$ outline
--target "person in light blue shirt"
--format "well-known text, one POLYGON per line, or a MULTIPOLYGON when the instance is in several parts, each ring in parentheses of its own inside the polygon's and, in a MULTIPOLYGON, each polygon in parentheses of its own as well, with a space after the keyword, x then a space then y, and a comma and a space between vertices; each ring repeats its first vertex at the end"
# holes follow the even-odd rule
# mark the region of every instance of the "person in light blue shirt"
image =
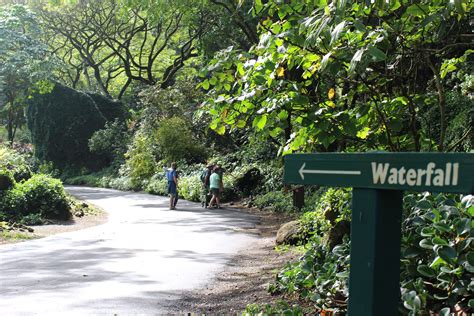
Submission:
POLYGON ((178 182, 177 177, 178 179, 177 172, 177 166, 176 162, 172 162, 174 163, 171 163, 171 167, 167 170, 166 175, 168 182, 168 193, 170 197, 170 205, 169 209, 173 211, 176 207, 177 199, 177 190, 178 182))
POLYGON ((215 207, 217 208, 221 208, 220 205, 220 194, 223 190, 223 185, 221 175, 219 168, 219 166, 215 166, 210 177, 210 189, 213 196, 212 197, 209 203, 209 207, 213 207, 212 206, 215 201, 215 207))

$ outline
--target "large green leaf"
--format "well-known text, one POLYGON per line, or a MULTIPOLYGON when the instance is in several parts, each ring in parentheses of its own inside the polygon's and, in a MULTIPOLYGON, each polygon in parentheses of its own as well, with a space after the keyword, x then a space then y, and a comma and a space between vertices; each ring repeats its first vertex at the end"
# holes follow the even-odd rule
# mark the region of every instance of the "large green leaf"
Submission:
POLYGON ((447 262, 452 263, 453 263, 457 261, 457 253, 455 249, 449 246, 441 246, 441 247, 437 249, 437 253, 439 257, 440 257, 447 262))
POLYGON ((370 46, 367 51, 370 56, 372 56, 372 60, 376 62, 382 61, 386 60, 387 57, 385 53, 378 48, 374 46, 370 46))
POLYGON ((435 245, 438 245, 445 246, 449 245, 447 241, 439 237, 435 237, 432 239, 432 243, 435 245))
POLYGON ((420 265, 417 267, 417 271, 422 275, 426 277, 434 278, 436 276, 435 271, 426 265, 420 265))
POLYGON ((257 128, 261 130, 264 128, 267 122, 267 115, 262 115, 258 120, 256 124, 257 128))

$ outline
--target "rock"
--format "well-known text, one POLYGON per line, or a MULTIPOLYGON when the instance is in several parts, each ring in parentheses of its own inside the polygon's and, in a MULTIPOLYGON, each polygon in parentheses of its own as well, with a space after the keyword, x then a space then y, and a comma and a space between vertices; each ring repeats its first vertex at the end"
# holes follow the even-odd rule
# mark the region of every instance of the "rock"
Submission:
POLYGON ((83 217, 84 215, 84 211, 81 209, 77 210, 76 210, 74 214, 74 216, 79 217, 83 217))
POLYGON ((298 243, 299 239, 300 227, 300 222, 296 220, 294 221, 288 222, 281 226, 277 233, 276 239, 276 243, 277 245, 286 244, 294 245, 298 243))

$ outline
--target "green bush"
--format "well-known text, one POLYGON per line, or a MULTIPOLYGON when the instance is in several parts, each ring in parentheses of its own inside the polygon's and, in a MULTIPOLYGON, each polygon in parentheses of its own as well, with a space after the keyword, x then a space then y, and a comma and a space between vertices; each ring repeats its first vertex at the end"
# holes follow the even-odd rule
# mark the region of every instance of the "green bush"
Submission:
POLYGON ((14 188, 1 192, 0 193, 0 212, 5 218, 2 220, 19 220, 22 216, 26 215, 26 198, 24 192, 19 188, 17 183, 14 188))
POLYGON ((472 243, 474 236, 473 222, 474 210, 474 196, 466 196, 462 198, 458 195, 437 194, 433 195, 429 194, 420 195, 414 194, 407 194, 404 199, 405 220, 402 225, 402 241, 401 280, 403 307, 406 313, 416 315, 423 311, 431 311, 437 313, 444 309, 443 314, 455 313, 455 308, 460 308, 467 312, 473 312, 474 304, 474 288, 472 282, 472 278, 474 271, 474 252, 472 243))
POLYGON ((20 180, 25 180, 31 177, 32 173, 25 157, 26 156, 19 153, 12 149, 5 147, 0 147, 0 170, 8 170, 12 175, 17 182, 22 181, 20 180))
POLYGON ((107 163, 113 166, 115 170, 118 170, 121 164, 125 163, 125 154, 127 151, 130 141, 130 136, 128 133, 125 123, 117 119, 115 121, 106 123, 105 128, 94 132, 88 143, 91 152, 107 157, 107 163))
POLYGON ((318 211, 305 212, 300 218, 300 230, 298 239, 301 240, 301 244, 305 244, 310 241, 311 238, 315 235, 322 237, 330 231, 331 227, 331 222, 324 217, 324 213, 318 210, 318 211))
POLYGON ((330 251, 324 246, 320 236, 314 236, 311 241, 311 246, 301 259, 295 263, 290 263, 281 271, 277 275, 275 283, 270 285, 269 292, 276 293, 284 292, 291 294, 296 294, 304 300, 309 300, 314 304, 325 309, 331 309, 337 312, 344 312, 346 307, 345 300, 348 296, 349 261, 350 257, 350 244, 347 239, 344 243, 335 247, 330 251))
POLYGON ((157 161, 150 145, 150 141, 143 133, 136 133, 131 146, 125 156, 127 160, 124 167, 121 171, 124 175, 130 177, 131 187, 137 188, 141 188, 143 184, 143 180, 148 180, 153 176, 158 168, 157 161))
MULTIPOLYGON (((196 202, 200 201, 201 187, 201 183, 198 174, 185 175, 181 174, 178 181, 178 190, 179 198, 187 200, 196 202)), ((163 196, 167 195, 167 180, 164 174, 160 173, 153 176, 146 187, 145 191, 152 194, 163 195, 163 196)))
POLYGON ((269 192, 263 195, 257 196, 254 201, 255 206, 261 209, 266 208, 276 212, 284 213, 288 213, 295 212, 296 209, 293 205, 293 199, 291 193, 287 192, 279 191, 272 191, 274 192, 269 192))
POLYGON ((180 198, 191 201, 196 201, 196 202, 200 201, 201 189, 202 185, 198 174, 185 177, 180 177, 178 181, 178 193, 180 196, 180 198))
MULTIPOLYGON (((404 200, 404 218, 402 226, 401 257, 401 272, 400 279, 402 297, 400 303, 401 314, 416 315, 434 314, 447 315, 460 308, 467 314, 472 313, 474 290, 472 286, 472 275, 474 271, 474 254, 472 244, 474 233, 472 226, 474 213, 474 197, 443 194, 430 195, 431 194, 406 194, 404 200)), ((310 248, 298 262, 288 264, 277 276, 275 283, 270 286, 270 291, 293 294, 320 307, 332 309, 336 311, 345 312, 346 304, 338 305, 346 301, 348 294, 349 256, 350 243, 346 235, 343 243, 330 250, 319 233, 310 238, 310 248)), ((337 201, 337 197, 348 193, 333 191, 320 199, 329 205, 346 208, 346 201, 337 201)), ((309 214, 309 222, 318 217, 318 214, 309 214)), ((339 214, 344 216, 345 210, 339 214)))
POLYGON ((141 189, 142 188, 147 186, 147 181, 141 181, 133 180, 131 177, 127 176, 120 176, 117 178, 102 178, 99 182, 100 186, 113 188, 114 189, 125 191, 137 191, 141 189))
POLYGON ((162 121, 161 121, 155 135, 157 144, 160 154, 166 162, 170 163, 174 161, 185 160, 190 163, 197 163, 204 162, 208 156, 205 148, 193 135, 192 130, 188 127, 188 123, 183 119, 179 117, 173 117, 162 121))
POLYGON ((20 223, 24 225, 40 225, 44 224, 44 220, 42 219, 41 214, 28 214, 20 219, 20 223))
POLYGON ((163 174, 156 174, 150 179, 149 183, 145 189, 145 191, 151 194, 160 195, 167 195, 167 180, 164 176, 163 174))
POLYGON ((52 178, 50 176, 38 174, 40 175, 35 175, 26 181, 21 183, 18 183, 13 191, 18 191, 23 194, 24 202, 24 206, 20 208, 24 213, 21 215, 40 214, 42 218, 66 220, 71 218, 70 207, 63 186, 60 180, 52 178))

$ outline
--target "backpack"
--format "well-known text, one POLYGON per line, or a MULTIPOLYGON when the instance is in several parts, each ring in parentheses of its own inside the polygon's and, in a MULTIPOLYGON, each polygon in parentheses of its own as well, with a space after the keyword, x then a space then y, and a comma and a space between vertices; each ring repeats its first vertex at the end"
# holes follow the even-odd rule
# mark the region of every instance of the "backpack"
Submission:
POLYGON ((207 168, 201 172, 200 179, 203 184, 206 185, 209 183, 209 172, 207 168))

